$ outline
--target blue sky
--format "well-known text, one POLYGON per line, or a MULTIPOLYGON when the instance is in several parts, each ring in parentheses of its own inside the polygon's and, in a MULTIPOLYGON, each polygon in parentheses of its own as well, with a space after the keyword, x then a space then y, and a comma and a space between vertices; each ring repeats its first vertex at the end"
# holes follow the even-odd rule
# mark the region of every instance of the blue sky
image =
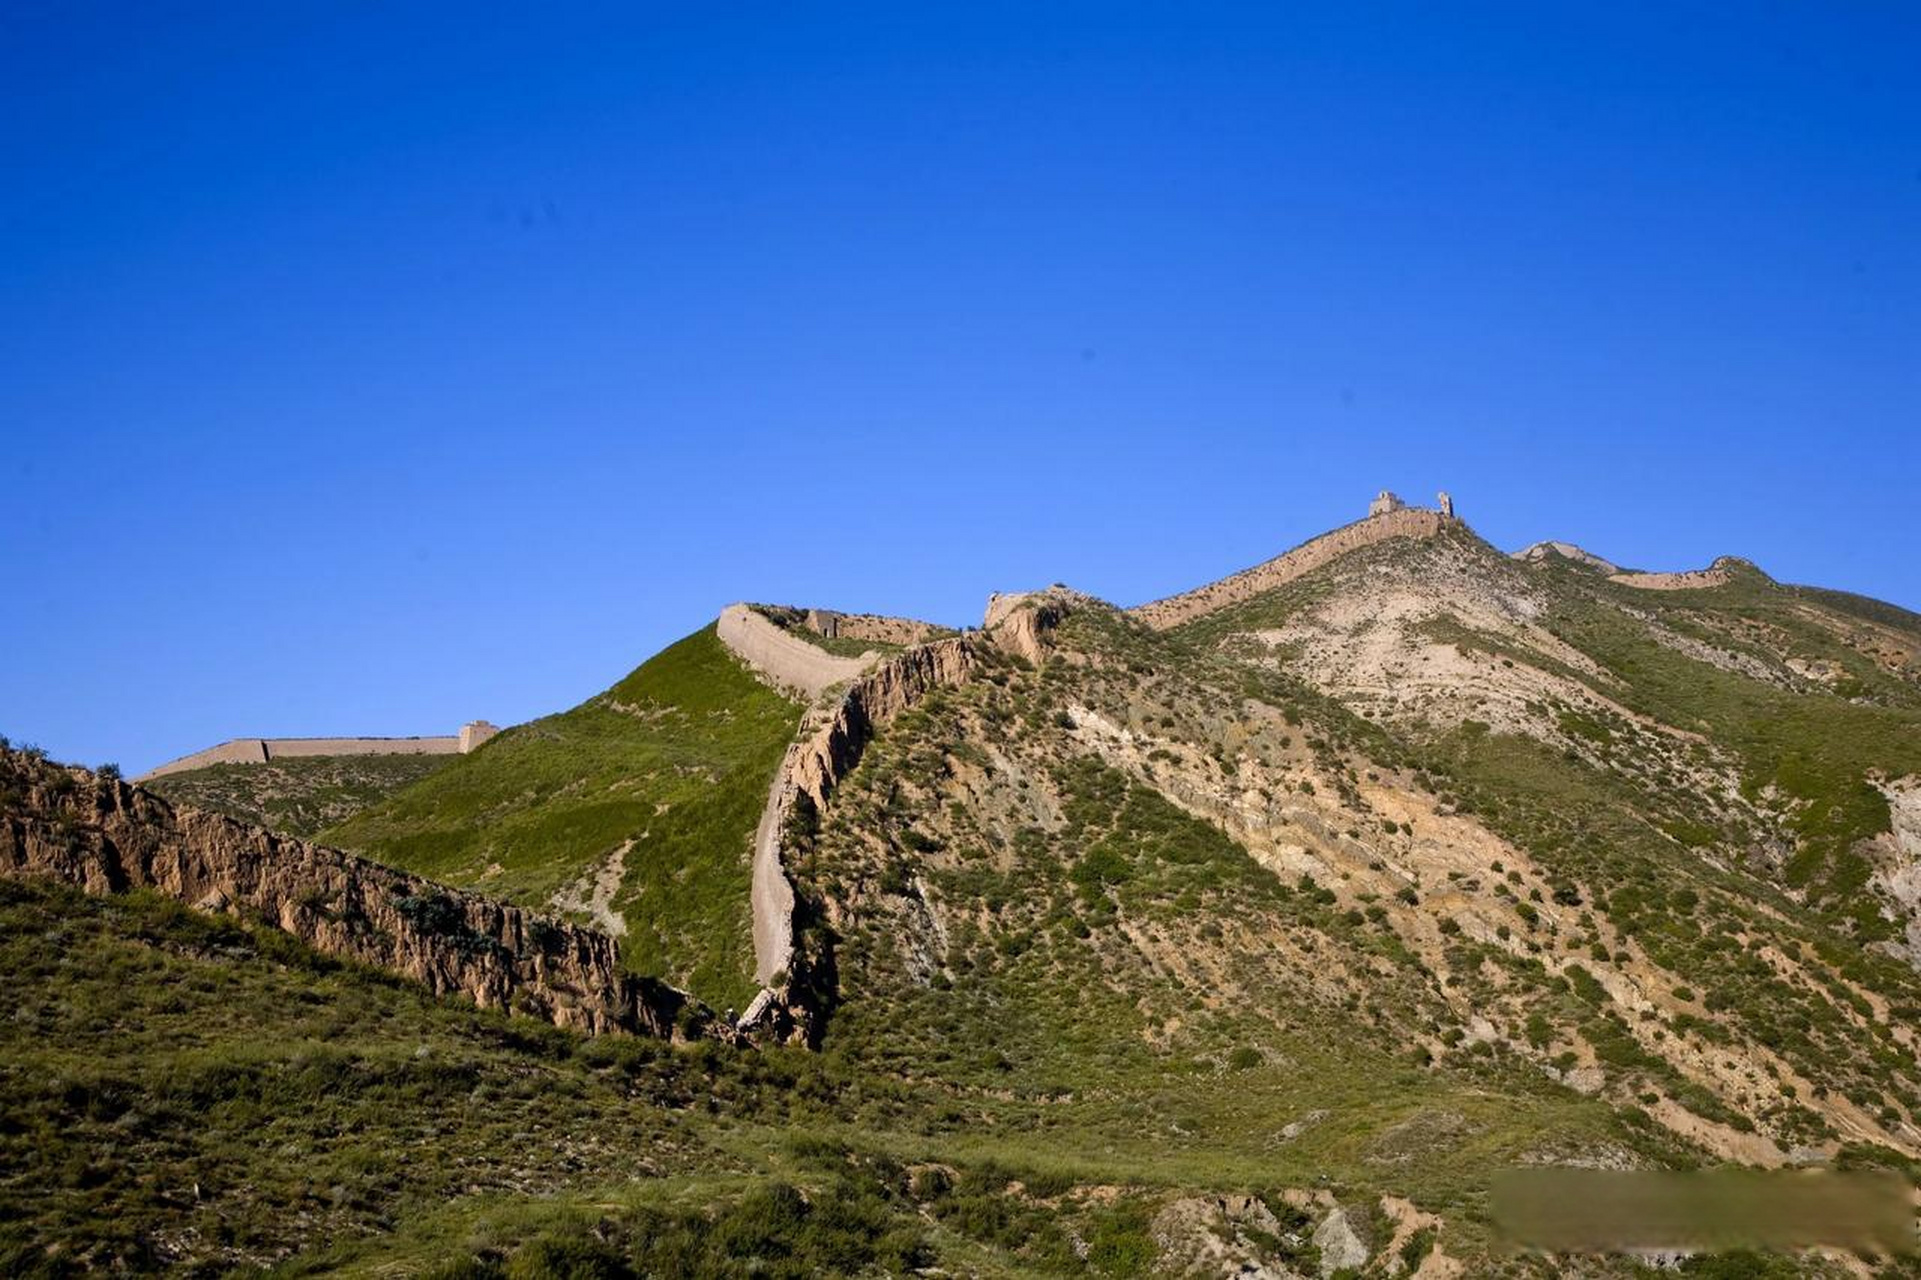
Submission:
POLYGON ((1447 487, 1475 528, 1502 546, 1566 537, 1623 562, 1669 569, 1739 552, 1782 578, 1850 588, 1921 609, 1914 494, 1921 475, 1921 15, 1902 5, 627 5, 477 17, 473 6, 0 4, 0 479, 7 543, 0 565, 0 731, 71 758, 141 767, 231 735, 444 732, 474 716, 510 723, 574 703, 740 597, 975 620, 987 593, 1061 580, 1127 604, 1198 584, 1354 517, 1382 485, 1421 501, 1447 487))

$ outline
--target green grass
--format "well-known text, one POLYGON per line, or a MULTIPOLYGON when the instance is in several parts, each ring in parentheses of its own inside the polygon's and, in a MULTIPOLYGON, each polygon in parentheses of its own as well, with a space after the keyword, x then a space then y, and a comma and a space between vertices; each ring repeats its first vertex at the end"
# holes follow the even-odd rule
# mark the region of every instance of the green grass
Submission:
MULTIPOLYGON (((974 1275, 1138 1275, 1154 1207, 1168 1195, 1277 1187, 1258 1132, 1246 1130, 1250 1109, 1298 1086, 1259 1068, 1225 1083, 1171 1081, 1162 1102, 1209 1130, 1171 1150, 1136 1129, 1137 1097, 1091 1097, 1066 1110, 866 1069, 838 1054, 584 1037, 429 996, 412 983, 319 956, 272 929, 193 911, 146 893, 93 898, 63 886, 0 879, 0 963, 9 975, 10 1016, 0 1022, 0 1274, 44 1277, 174 1266, 186 1274, 419 1274, 458 1263, 460 1275, 836 1275, 931 1266, 974 1275), (1071 1240, 1096 1242, 1081 1258, 1071 1240)), ((1393 1103, 1365 1102, 1347 1074, 1309 1089, 1318 1100, 1345 1089, 1382 1125, 1404 1118, 1393 1103)), ((1288 1160, 1289 1175, 1341 1165, 1288 1160)))
POLYGON ((222 764, 160 777, 142 785, 173 803, 209 809, 289 835, 308 837, 342 822, 454 762, 456 755, 393 754, 316 757, 291 757, 260 764, 222 764))
POLYGON ((557 893, 591 875, 631 840, 613 907, 627 925, 622 957, 634 970, 663 976, 717 1007, 742 1007, 753 992, 749 896, 751 839, 769 784, 799 720, 799 706, 760 684, 731 657, 709 627, 665 649, 605 693, 571 710, 508 730, 469 756, 322 835, 323 839, 431 877, 545 907, 557 893))
POLYGON ((1894 704, 1850 699, 1833 693, 1794 691, 1711 666, 1659 644, 1635 618, 1600 599, 1574 597, 1559 602, 1548 624, 1556 634, 1590 654, 1619 682, 1615 698, 1669 724, 1706 735, 1741 761, 1745 790, 1755 800, 1770 786, 1790 802, 1787 823, 1799 847, 1786 869, 1786 883, 1803 888, 1836 919, 1846 918, 1866 940, 1887 935, 1887 927, 1862 892, 1869 869, 1853 847, 1859 840, 1888 830, 1888 805, 1869 780, 1876 774, 1895 777, 1921 770, 1921 710, 1904 704, 1908 693, 1818 628, 1778 612, 1779 591, 1742 578, 1726 588, 1688 594, 1716 604, 1665 605, 1674 622, 1701 624, 1722 617, 1766 616, 1800 653, 1843 661, 1863 688, 1885 688, 1894 704))
POLYGON ((1112 620, 1082 622, 1075 634, 1116 640, 1099 664, 1052 663, 1036 675, 1002 671, 893 721, 853 772, 797 871, 804 885, 829 893, 859 882, 867 895, 843 917, 836 950, 844 999, 830 1017, 823 1048, 870 1073, 939 1081, 953 1097, 933 1118, 971 1127, 970 1157, 1028 1162, 1085 1180, 1093 1168, 1161 1186, 1329 1184, 1360 1198, 1389 1187, 1449 1216, 1454 1247, 1473 1251, 1490 1171, 1545 1148, 1629 1150, 1684 1161, 1669 1139, 1600 1100, 1580 1097, 1507 1053, 1422 1066, 1406 1052, 1409 1029, 1433 1025, 1434 998, 1390 934, 1336 909, 1332 893, 1275 877, 1228 836, 1057 738, 1056 710, 1069 701, 1098 706, 1096 685, 1118 668, 1140 678, 1181 653, 1174 645, 1112 620), (1351 1004, 1322 996, 1272 956, 1276 938, 1304 939, 1344 965, 1374 969, 1351 1004), (1022 826, 1003 840, 978 815, 1015 796, 990 794, 994 785, 1028 797, 1041 788, 1058 803, 1059 823, 1022 826), (1036 771, 990 784, 977 774, 987 749, 1024 758, 1036 771), (946 923, 940 938, 914 938, 921 896, 940 905, 946 923), (1134 942, 1145 931, 1164 931, 1169 945, 1153 959, 1134 942), (1003 1097, 1030 1104, 1033 1114, 1016 1118, 988 1102, 1003 1097), (942 942, 932 975, 907 957, 942 942), (1177 955, 1199 964, 1188 978, 1169 968, 1177 955), (1293 1137, 1283 1130, 1307 1116, 1319 1117, 1293 1137))

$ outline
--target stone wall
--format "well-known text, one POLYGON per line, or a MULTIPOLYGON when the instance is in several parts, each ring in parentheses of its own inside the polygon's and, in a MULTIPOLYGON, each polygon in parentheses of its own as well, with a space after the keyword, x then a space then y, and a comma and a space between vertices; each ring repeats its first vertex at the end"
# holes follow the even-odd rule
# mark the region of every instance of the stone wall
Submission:
POLYGON ((826 812, 839 785, 857 765, 877 730, 937 688, 960 686, 974 677, 988 659, 982 642, 1038 662, 1045 638, 1081 597, 1057 587, 1044 592, 992 597, 982 637, 956 636, 923 643, 887 658, 856 679, 831 705, 813 708, 777 771, 756 833, 752 871, 752 908, 757 980, 763 988, 740 1021, 740 1030, 808 1041, 815 1037, 823 1001, 831 994, 831 957, 808 953, 795 943, 800 905, 786 868, 783 840, 791 820, 804 805, 817 816, 826 812))
POLYGON ((747 604, 733 604, 723 610, 716 622, 717 637, 740 659, 776 685, 810 700, 818 697, 830 687, 854 678, 878 659, 878 653, 852 657, 839 657, 781 628, 747 604))
POLYGON ((1433 510, 1405 507, 1374 515, 1322 535, 1264 563, 1188 592, 1139 606, 1129 612, 1157 631, 1175 627, 1251 598, 1300 577, 1352 551, 1395 538, 1430 538, 1459 523, 1433 510))
POLYGON ((756 604, 748 607, 766 617, 785 630, 803 629, 824 637, 902 647, 922 643, 952 633, 950 629, 920 620, 909 618, 780 605, 756 604))
POLYGON ((766 1031, 785 1038, 811 1040, 817 1030, 823 957, 800 954, 796 947, 797 899, 783 860, 782 838, 798 807, 805 803, 816 813, 824 812, 836 787, 859 761, 875 730, 937 687, 963 684, 981 665, 975 640, 956 637, 916 646, 884 660, 853 682, 831 706, 815 709, 788 750, 772 784, 756 835, 752 871, 752 906, 757 980, 764 987, 741 1020, 742 1031, 766 1031))
POLYGON ((499 734, 501 730, 496 726, 484 720, 470 722, 463 726, 459 732, 457 740, 457 748, 460 754, 469 754, 483 744, 499 734))
POLYGON ((1645 590, 1668 591, 1707 589, 1722 586, 1731 580, 1734 568, 1739 562, 1724 556, 1705 569, 1674 572, 1617 572, 1609 574, 1609 580, 1618 584, 1645 590))
POLYGON ((140 781, 219 764, 258 764, 285 758, 373 755, 466 754, 500 732, 498 728, 483 720, 467 723, 456 736, 234 739, 162 764, 140 776, 140 781))
POLYGON ((246 913, 294 935, 321 952, 393 971, 424 985, 435 994, 459 996, 486 1008, 505 1009, 580 1031, 675 1036, 687 1010, 691 1026, 712 1022, 690 997, 666 984, 622 972, 617 942, 609 936, 384 867, 344 852, 285 837, 213 813, 173 806, 143 789, 11 750, 0 750, 0 874, 60 880, 98 894, 146 888, 200 909, 246 913))
POLYGON ((810 614, 823 613, 832 620, 833 631, 824 633, 854 640, 900 646, 910 646, 926 642, 942 635, 947 629, 919 620, 881 615, 837 613, 809 610, 810 614))

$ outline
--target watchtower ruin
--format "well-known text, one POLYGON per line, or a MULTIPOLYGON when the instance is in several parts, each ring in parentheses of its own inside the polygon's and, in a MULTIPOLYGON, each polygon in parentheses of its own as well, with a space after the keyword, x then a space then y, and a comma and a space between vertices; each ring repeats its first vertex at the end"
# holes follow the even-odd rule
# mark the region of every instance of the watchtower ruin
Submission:
POLYGON ((1368 516, 1372 517, 1403 509, 1406 504, 1395 494, 1390 491, 1382 489, 1369 505, 1368 516))

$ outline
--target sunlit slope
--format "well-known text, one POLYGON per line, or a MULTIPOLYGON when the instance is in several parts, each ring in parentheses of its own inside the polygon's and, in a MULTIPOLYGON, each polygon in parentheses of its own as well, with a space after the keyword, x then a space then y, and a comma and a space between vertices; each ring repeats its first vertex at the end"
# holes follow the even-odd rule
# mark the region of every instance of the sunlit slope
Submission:
POLYGON ((220 764, 156 777, 142 784, 174 804, 213 810, 278 832, 304 838, 344 821, 441 769, 457 758, 449 755, 395 754, 340 756, 289 757, 260 764, 220 764))
POLYGON ((1870 887, 1893 871, 1873 842, 1892 831, 1888 785, 1921 772, 1921 628, 1905 610, 1837 593, 1783 586, 1741 561, 1718 562, 1724 582, 1693 590, 1639 590, 1560 556, 1520 564, 1464 532, 1430 542, 1373 547, 1254 601, 1185 628, 1186 640, 1251 664, 1289 672, 1412 739, 1431 741, 1449 729, 1522 737, 1630 787, 1654 823, 1683 845, 1713 852, 1789 889, 1865 943, 1900 937, 1909 908, 1870 887))
MULTIPOLYGON (((797 864, 801 885, 833 923, 841 999, 825 1044, 972 1087, 1123 1099, 1144 1140, 1218 1159, 1252 1133, 1271 1149, 1363 1150, 1415 1115, 1449 1132, 1381 1184, 1425 1201, 1447 1191, 1441 1153, 1486 1141, 1489 1162, 1541 1156, 1634 1161, 1665 1143, 1752 1164, 1920 1150, 1921 1077, 1908 1024, 1921 1008, 1921 980, 1851 911, 1791 884, 1794 851, 1768 845, 1775 817, 1821 813, 1809 802, 1767 811, 1740 793, 1750 721, 1734 714, 1713 736, 1617 708, 1628 693, 1597 658, 1544 630, 1572 600, 1514 596, 1514 633, 1496 632, 1485 596, 1535 589, 1466 542, 1451 552, 1436 539, 1406 581, 1419 615, 1360 592, 1408 548, 1333 567, 1359 580, 1302 580, 1245 631, 1155 633, 1095 603, 1071 616, 1039 670, 1015 663, 900 718, 880 736, 797 864), (1224 1069, 1247 1073, 1211 1114, 1182 1104, 1178 1083, 1224 1069), (1273 635, 1320 602, 1356 619, 1321 655, 1315 634, 1273 635), (1488 1119, 1465 1121, 1460 1089, 1503 1100, 1488 1119), (1421 649, 1441 645, 1452 663, 1419 676, 1421 649), (1480 595, 1434 583, 1457 567, 1480 595), (1476 623, 1435 617, 1448 597, 1476 623), (1363 1090, 1344 1100, 1322 1090, 1339 1080, 1363 1090), (1393 650, 1351 665, 1377 641, 1393 650)), ((1819 728, 1874 752, 1856 719, 1903 711, 1782 688, 1779 693, 1819 728)))
POLYGON ((710 626, 665 649, 610 689, 571 710, 510 729, 475 752, 319 837, 394 865, 526 903, 560 907, 589 922, 624 931, 624 953, 631 966, 688 988, 717 1007, 742 1006, 752 993, 749 891, 750 841, 771 778, 798 723, 800 707, 755 680, 723 647, 710 626))

